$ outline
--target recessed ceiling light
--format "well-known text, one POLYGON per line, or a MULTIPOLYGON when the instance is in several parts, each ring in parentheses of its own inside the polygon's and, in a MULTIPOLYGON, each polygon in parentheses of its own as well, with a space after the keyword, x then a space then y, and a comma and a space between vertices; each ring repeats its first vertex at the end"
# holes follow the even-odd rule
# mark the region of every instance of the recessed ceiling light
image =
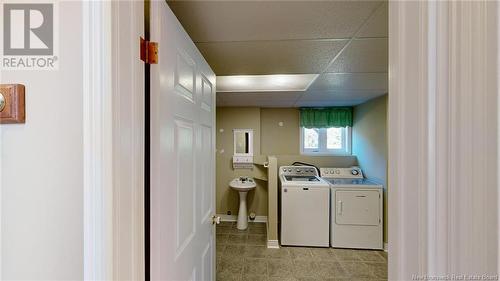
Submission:
POLYGON ((287 74, 285 75, 246 75, 224 76, 217 76, 216 85, 217 92, 258 92, 281 91, 305 91, 318 75, 319 74, 287 74))

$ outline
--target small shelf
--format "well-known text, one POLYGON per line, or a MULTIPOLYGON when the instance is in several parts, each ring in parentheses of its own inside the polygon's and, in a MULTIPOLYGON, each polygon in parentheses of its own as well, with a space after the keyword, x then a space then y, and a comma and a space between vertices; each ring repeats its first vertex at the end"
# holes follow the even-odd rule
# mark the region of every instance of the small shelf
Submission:
POLYGON ((262 176, 254 176, 253 178, 257 180, 266 181, 267 183, 268 179, 269 178, 262 176))
POLYGON ((267 168, 268 163, 267 158, 267 156, 260 155, 258 156, 254 156, 254 158, 253 160, 255 165, 265 166, 267 168))

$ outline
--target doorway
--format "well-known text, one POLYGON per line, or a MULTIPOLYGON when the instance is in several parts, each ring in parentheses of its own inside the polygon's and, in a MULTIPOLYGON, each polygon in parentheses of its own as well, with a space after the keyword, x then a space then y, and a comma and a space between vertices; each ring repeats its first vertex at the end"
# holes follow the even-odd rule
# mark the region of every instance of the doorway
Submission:
MULTIPOLYGON (((446 26, 464 18, 478 31, 486 30, 494 39, 497 28, 494 22, 496 15, 495 8, 485 5, 440 3, 440 4, 412 3, 393 5, 391 20, 391 34, 396 34, 394 39, 390 39, 396 51, 405 48, 404 56, 395 51, 392 61, 399 66, 392 74, 392 89, 407 89, 406 93, 394 90, 400 98, 389 98, 390 119, 389 132, 390 140, 393 159, 389 163, 395 193, 389 197, 396 202, 388 209, 391 214, 391 242, 389 249, 395 261, 391 268, 391 278, 406 279, 413 274, 429 272, 449 272, 451 268, 480 269, 486 272, 494 272, 496 258, 486 247, 495 245, 496 238, 494 229, 496 214, 477 222, 478 232, 470 232, 466 227, 466 221, 471 222, 482 214, 490 213, 483 202, 491 202, 490 206, 496 206, 496 189, 482 188, 474 195, 464 186, 451 197, 449 185, 460 183, 447 181, 436 173, 437 168, 446 169, 453 175, 461 175, 464 183, 474 179, 481 181, 479 177, 464 173, 463 166, 455 167, 452 160, 457 160, 461 163, 468 163, 480 155, 490 163, 480 170, 495 174, 496 161, 492 157, 497 154, 483 151, 476 153, 461 153, 461 151, 476 151, 465 142, 455 143, 454 150, 446 155, 435 154, 437 147, 445 148, 458 133, 468 138, 481 140, 488 144, 488 151, 496 151, 495 137, 491 132, 497 132, 496 122, 487 122, 478 130, 463 130, 462 123, 448 119, 457 114, 463 118, 469 111, 480 112, 483 120, 490 120, 495 114, 496 95, 492 94, 492 89, 496 89, 494 77, 487 76, 485 87, 480 86, 479 78, 461 69, 454 71, 454 64, 435 58, 450 58, 449 54, 457 54, 451 61, 465 63, 475 61, 479 63, 468 65, 482 73, 495 73, 497 67, 480 55, 488 54, 498 58, 494 43, 486 40, 484 34, 473 29, 448 30, 444 39, 435 39, 436 32, 444 32, 446 26), (443 224, 463 230, 471 237, 486 235, 480 252, 473 251, 478 258, 477 263, 468 264, 460 258, 452 258, 447 254, 450 248, 458 249, 457 254, 471 249, 475 246, 470 240, 464 241, 462 236, 453 236, 448 228, 442 228, 443 224), (483 103, 474 103, 469 91, 461 91, 463 85, 456 81, 484 90, 483 103), (475 53, 465 47, 447 48, 451 46, 463 46, 471 37, 480 42, 483 52, 475 53), (465 222, 447 220, 455 215, 464 213, 460 210, 440 206, 464 206, 472 213, 465 214, 465 222), (460 92, 462 100, 456 101, 448 91, 448 86, 460 92), (440 72, 444 78, 451 72, 454 79, 434 80, 435 74, 440 72), (419 128, 402 135, 400 124, 408 128, 419 128), (418 154, 410 158, 400 153, 404 149, 418 154), (412 179, 418 179, 414 189, 409 189, 406 184, 412 179), (451 244, 439 244, 438 241, 445 241, 450 236, 455 237, 451 244), (448 12, 458 10, 464 13, 450 16, 448 12), (434 251, 438 254, 439 260, 432 259, 434 251), (409 37, 410 34, 420 34, 422 37, 409 37), (398 70, 406 75, 402 80, 398 70), (479 133, 479 137, 472 136, 472 132, 479 133), (416 66, 414 72, 410 71, 411 66, 416 66), (406 210, 402 214, 396 210, 406 210), (437 207, 436 202, 444 203, 437 207), (436 215, 434 220, 429 214, 436 215), (423 54, 417 50, 426 50, 423 54), (451 132, 442 128, 451 128, 451 132), (440 96, 437 89, 442 89, 440 96), (423 12, 417 15, 416 10, 423 12), (482 22, 479 18, 488 19, 482 22), (411 245, 408 249, 402 246, 411 245), (435 131, 437 127, 444 129, 435 131), (411 239, 419 243, 411 243, 411 239)), ((254 106, 253 102, 269 103, 264 94, 254 99, 242 93, 237 99, 228 94, 220 97, 220 102, 230 104, 241 99, 254 106)), ((482 186, 496 186, 496 180, 485 175, 482 186)), ((294 105, 304 95, 284 98, 283 105, 291 98, 294 105)), ((200 42, 207 50, 211 42, 200 42)), ((221 226, 231 231, 231 224, 221 226)))
MULTIPOLYGON (((387 109, 388 75, 388 4, 383 2, 352 2, 334 1, 308 3, 304 2, 172 2, 167 3, 217 76, 216 161, 216 213, 225 221, 216 228, 217 275, 220 280, 238 279, 299 278, 387 278, 387 254, 383 250, 383 235, 381 230, 379 251, 279 246, 278 241, 266 241, 266 227, 264 223, 268 214, 270 193, 264 172, 258 164, 248 169, 235 167, 233 155, 234 145, 232 131, 250 128, 254 133, 253 159, 275 155, 279 166, 291 165, 295 162, 303 162, 322 168, 347 168, 360 165, 366 177, 372 178, 385 187, 383 200, 387 203, 387 109), (256 187, 245 197, 249 212, 262 222, 251 222, 247 230, 239 230, 234 222, 240 205, 238 194, 227 183, 240 176, 255 178, 256 187), (318 124, 306 128, 301 117, 303 108, 325 108, 345 107, 351 119, 342 124, 331 124, 331 128, 318 124), (267 245, 276 245, 280 249, 268 249, 267 245)), ((387 226, 388 220, 382 216, 377 222, 387 226)), ((277 195, 275 205, 280 205, 277 195)))

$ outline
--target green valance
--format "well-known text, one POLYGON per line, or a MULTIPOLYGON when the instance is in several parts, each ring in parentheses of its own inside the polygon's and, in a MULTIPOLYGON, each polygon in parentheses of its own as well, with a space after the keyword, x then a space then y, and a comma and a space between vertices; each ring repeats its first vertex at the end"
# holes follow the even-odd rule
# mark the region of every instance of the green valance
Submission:
POLYGON ((302 127, 311 128, 319 128, 340 127, 344 127, 348 126, 352 127, 353 120, 352 115, 352 107, 331 107, 327 108, 301 108, 300 113, 300 123, 302 127))

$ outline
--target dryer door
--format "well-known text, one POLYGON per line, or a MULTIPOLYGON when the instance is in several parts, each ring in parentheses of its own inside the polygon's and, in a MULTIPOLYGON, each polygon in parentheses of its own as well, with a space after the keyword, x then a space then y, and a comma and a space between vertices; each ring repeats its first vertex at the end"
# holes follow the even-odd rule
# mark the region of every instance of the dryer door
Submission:
POLYGON ((337 190, 335 193, 335 223, 341 225, 380 225, 380 194, 377 190, 337 190))

